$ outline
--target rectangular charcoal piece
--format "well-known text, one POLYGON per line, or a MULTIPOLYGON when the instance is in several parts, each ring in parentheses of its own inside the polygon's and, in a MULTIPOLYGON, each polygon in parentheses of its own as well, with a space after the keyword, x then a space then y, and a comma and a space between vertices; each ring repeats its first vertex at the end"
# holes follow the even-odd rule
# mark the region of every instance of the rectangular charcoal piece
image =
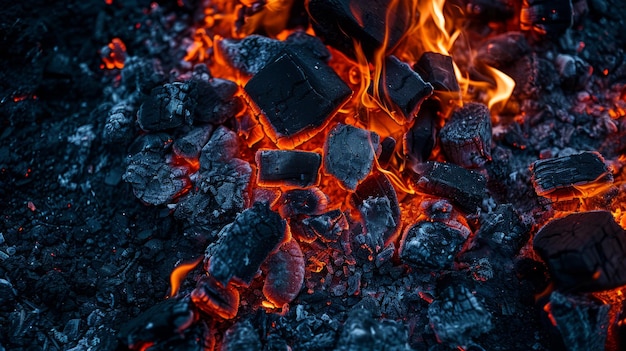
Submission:
POLYGON ((318 179, 319 169, 321 165, 321 155, 313 152, 278 150, 261 150, 257 152, 255 157, 258 168, 258 183, 265 186, 280 185, 289 185, 303 187, 317 184, 318 179))
POLYGON ((538 160, 531 165, 532 179, 535 190, 538 195, 548 197, 555 201, 560 201, 569 200, 575 198, 582 198, 597 195, 607 190, 613 182, 613 177, 604 161, 603 157, 597 152, 582 152, 582 153, 550 159, 538 160))
POLYGON ((311 56, 306 56, 299 57, 289 50, 284 50, 276 56, 247 83, 244 89, 254 110, 262 115, 273 132, 268 134, 270 138, 280 146, 298 144, 306 140, 290 138, 297 134, 308 131, 313 133, 327 122, 328 118, 345 103, 352 93, 351 89, 341 79, 327 64, 320 60, 311 56))
POLYGON ((452 58, 449 56, 433 52, 425 52, 414 66, 415 71, 426 81, 433 85, 435 90, 454 92, 460 91, 460 89, 454 70, 452 58))
POLYGON ((492 129, 490 112, 486 105, 479 103, 467 103, 465 106, 455 111, 450 119, 440 131, 440 137, 442 149, 449 160, 463 167, 471 168, 482 167, 486 162, 491 160, 491 151, 492 129))
POLYGON ((481 203, 486 191, 486 178, 481 174, 450 163, 428 162, 415 167, 416 173, 412 180, 418 191, 432 195, 447 198, 451 200, 465 211, 472 213, 476 212, 478 207, 481 203))

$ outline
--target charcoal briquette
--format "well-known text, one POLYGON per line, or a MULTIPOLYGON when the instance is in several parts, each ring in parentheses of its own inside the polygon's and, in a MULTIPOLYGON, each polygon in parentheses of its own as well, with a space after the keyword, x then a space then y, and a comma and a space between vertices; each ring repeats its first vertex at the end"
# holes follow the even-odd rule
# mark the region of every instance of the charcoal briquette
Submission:
POLYGON ((261 150, 256 153, 255 159, 258 169, 258 182, 262 185, 270 186, 285 185, 304 187, 316 184, 318 181, 318 176, 321 163, 321 155, 317 153, 312 152, 289 150, 261 150))
POLYGON ((344 214, 339 210, 333 210, 321 215, 308 217, 302 220, 303 230, 308 237, 314 237, 316 236, 320 238, 324 241, 336 241, 344 230, 349 228, 347 220, 344 214))
POLYGON ((386 168, 390 161, 393 156, 397 141, 393 137, 389 136, 382 140, 380 147, 380 154, 378 157, 378 162, 381 167, 386 168))
POLYGON ((149 131, 159 131, 171 129, 184 125, 191 125, 196 106, 196 93, 192 83, 186 82, 173 82, 154 88, 141 106, 137 114, 139 126, 142 130, 149 131))
POLYGON ((387 350, 406 351, 410 350, 407 343, 408 336, 405 328, 401 323, 388 319, 379 320, 378 318, 374 318, 369 310, 355 306, 349 314, 338 340, 335 350, 340 351, 366 351, 387 350))
POLYGON ((465 0, 465 14, 470 18, 490 22, 497 22, 509 20, 515 15, 516 3, 510 0, 465 0))
POLYGON ((400 250, 400 257, 406 264, 422 269, 432 269, 447 270, 452 269, 456 255, 459 253, 468 233, 464 233, 441 222, 436 222, 422 221, 408 228, 403 235, 400 250))
POLYGON ((293 239, 282 244, 277 251, 270 256, 267 261, 268 272, 264 282, 263 291, 264 295, 274 306, 279 307, 291 302, 299 293, 303 285, 305 273, 305 262, 303 253, 297 241, 293 239))
POLYGON ((239 151, 239 144, 237 136, 234 132, 223 126, 219 126, 213 133, 208 141, 202 148, 200 158, 200 165, 202 169, 208 169, 212 167, 213 163, 217 162, 220 163, 227 163, 236 157, 239 151))
POLYGON ((415 71, 427 82, 431 84, 435 90, 453 92, 459 92, 460 88, 455 73, 452 58, 453 57, 434 52, 424 52, 414 67, 415 71))
POLYGON ((134 119, 132 106, 124 102, 117 104, 111 108, 107 116, 103 132, 103 138, 105 142, 113 144, 118 143, 126 145, 129 143, 132 137, 134 119))
POLYGON ((467 103, 465 106, 455 111, 440 132, 441 147, 449 160, 463 167, 472 168, 482 167, 486 162, 491 160, 491 140, 492 133, 491 116, 487 106, 479 103, 467 103))

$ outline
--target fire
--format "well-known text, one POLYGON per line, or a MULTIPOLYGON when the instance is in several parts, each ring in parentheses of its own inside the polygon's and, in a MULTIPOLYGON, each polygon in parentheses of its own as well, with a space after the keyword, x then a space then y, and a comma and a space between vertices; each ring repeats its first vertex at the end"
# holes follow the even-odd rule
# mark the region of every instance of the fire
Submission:
POLYGON ((101 50, 101 54, 103 63, 100 68, 111 70, 114 69, 123 69, 126 56, 126 46, 120 38, 113 38, 111 42, 101 50))
POLYGON ((202 261, 202 257, 188 263, 184 263, 175 268, 172 272, 170 278, 170 282, 171 288, 170 293, 170 297, 174 297, 178 292, 182 281, 188 273, 192 270, 202 261))

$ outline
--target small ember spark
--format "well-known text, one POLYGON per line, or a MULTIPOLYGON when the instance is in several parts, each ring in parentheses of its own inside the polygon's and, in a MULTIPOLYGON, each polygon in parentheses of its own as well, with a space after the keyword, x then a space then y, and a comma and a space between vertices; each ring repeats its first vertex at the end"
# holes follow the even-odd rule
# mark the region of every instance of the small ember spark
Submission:
POLYGON ((126 47, 122 40, 118 38, 114 38, 109 44, 101 49, 101 55, 103 63, 100 68, 105 68, 110 70, 115 69, 121 69, 124 67, 124 63, 126 59, 126 47))

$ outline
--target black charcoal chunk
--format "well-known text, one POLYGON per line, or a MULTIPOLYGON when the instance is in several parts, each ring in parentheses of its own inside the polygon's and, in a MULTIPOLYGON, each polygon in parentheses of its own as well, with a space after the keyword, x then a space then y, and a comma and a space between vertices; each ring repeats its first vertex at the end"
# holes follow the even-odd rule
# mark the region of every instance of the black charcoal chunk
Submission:
POLYGON ((304 189, 294 189, 285 191, 281 196, 278 203, 281 204, 280 212, 283 217, 292 217, 296 215, 321 215, 325 210, 329 200, 327 195, 322 192, 319 188, 315 187, 304 189))
POLYGON ((512 18, 515 14, 516 6, 516 2, 512 0, 466 0, 465 9, 465 13, 468 17, 482 21, 492 22, 499 21, 505 21, 512 18))
POLYGON ((129 147, 128 154, 133 155, 142 152, 153 152, 165 156, 166 152, 169 151, 172 144, 172 138, 169 134, 165 133, 149 133, 138 136, 129 147))
POLYGON ((403 140, 403 149, 411 167, 428 160, 435 145, 436 124, 438 117, 439 106, 436 102, 426 101, 423 105, 414 121, 414 123, 406 133, 403 140))
POLYGON ((369 175, 373 167, 373 164, 379 142, 379 136, 375 133, 349 125, 339 124, 330 131, 324 147, 324 166, 326 172, 336 177, 345 188, 354 190, 359 182, 369 175))
POLYGON ((240 303, 240 298, 239 291, 231 285, 227 286, 222 286, 211 276, 204 275, 199 278, 195 289, 190 294, 191 300, 198 309, 208 315, 224 319, 231 319, 235 318, 238 312, 240 303))
POLYGON ((135 56, 128 56, 125 61, 121 74, 122 84, 129 90, 135 90, 143 94, 149 94, 152 89, 159 85, 163 84, 166 76, 162 71, 156 59, 146 59, 135 56))
POLYGON ((482 174, 448 163, 430 162, 430 161, 413 168, 417 174, 412 179, 412 180, 418 191, 428 194, 447 198, 451 200, 465 211, 472 213, 476 212, 481 203, 486 191, 486 179, 482 174))
POLYGON ((610 289, 626 284, 626 231, 617 223, 609 211, 594 211, 589 212, 571 214, 565 217, 552 220, 538 231, 533 240, 534 249, 547 264, 553 281, 558 288, 570 291, 594 291, 610 289))
POLYGON ((278 213, 271 211, 268 204, 257 202, 250 208, 244 211, 236 217, 234 222, 224 227, 220 232, 218 241, 207 249, 208 269, 209 274, 225 286, 230 282, 232 278, 236 278, 244 283, 249 284, 268 255, 278 247, 285 234, 286 223, 278 213))
POLYGON ((402 1, 394 2, 390 0, 359 1, 341 0, 310 0, 308 4, 308 10, 315 33, 327 44, 339 50, 348 56, 355 58, 354 44, 355 40, 359 43, 366 57, 372 62, 376 50, 380 48, 385 41, 385 36, 387 32, 386 52, 391 51, 400 41, 408 29, 413 20, 409 2, 402 1), (396 3, 396 9, 388 11, 392 3, 396 3))
POLYGON ((386 168, 394 153, 397 141, 393 137, 389 136, 382 140, 380 147, 381 151, 378 157, 378 162, 381 167, 386 168))
POLYGON ((201 151, 200 162, 202 169, 210 169, 215 162, 226 163, 236 157, 239 151, 239 145, 237 135, 226 127, 220 126, 214 131, 209 140, 203 147, 201 151))
POLYGON ((119 143, 125 145, 129 143, 132 137, 134 120, 133 109, 129 104, 122 102, 112 107, 107 116, 103 132, 103 138, 106 143, 113 144, 119 143))
POLYGON ((331 54, 324 44, 318 37, 310 35, 302 31, 295 31, 286 38, 285 42, 284 42, 291 51, 295 52, 299 55, 308 55, 326 62, 330 61, 331 54))
POLYGON ((141 106, 138 112, 138 123, 142 130, 149 131, 158 131, 170 129, 185 125, 191 125, 196 104, 195 90, 190 82, 175 82, 166 84, 162 86, 154 88, 141 106))
POLYGON ((206 81, 198 79, 196 82, 197 102, 194 119, 195 121, 204 122, 215 124, 221 124, 237 115, 244 107, 244 102, 237 94, 239 90, 238 85, 234 82, 228 80, 215 78, 206 81))
POLYGON ((482 334, 490 331, 493 327, 491 314, 471 291, 471 290, 462 285, 453 285, 446 288, 440 293, 436 300, 431 303, 428 308, 428 315, 430 323, 439 340, 453 347, 466 345, 473 341, 472 339, 482 334))
POLYGON ((224 336, 223 345, 221 349, 223 351, 232 351, 255 350, 262 350, 262 347, 259 335, 256 329, 248 319, 237 323, 232 326, 225 332, 224 336))
MULTIPOLYGON (((378 82, 378 92, 384 101, 400 111, 406 120, 412 120, 419 109, 423 101, 433 93, 433 86, 429 83, 425 82, 420 75, 411 68, 408 64, 401 61, 394 56, 387 56, 384 62, 384 74, 378 82)), ((373 94, 373 87, 370 86, 368 93, 373 94)))
POLYGON ((197 127, 191 130, 184 136, 174 141, 172 147, 175 154, 186 159, 194 159, 198 158, 203 147, 206 145, 213 130, 212 126, 209 125, 201 127, 197 127))
POLYGON ((366 225, 367 234, 369 237, 368 243, 371 248, 382 247, 391 239, 398 230, 401 223, 401 214, 397 196, 395 189, 387 177, 383 173, 375 172, 360 183, 355 192, 351 197, 351 200, 361 213, 366 225))
POLYGON ((613 177, 604 161, 603 157, 597 152, 582 152, 582 153, 542 160, 535 161, 531 166, 532 180, 536 193, 541 196, 546 196, 551 198, 556 201, 588 197, 601 193, 607 189, 613 181, 613 177))
POLYGON ((496 68, 500 68, 511 65, 513 63, 530 52, 530 47, 524 35, 519 32, 506 32, 506 33, 491 37, 484 41, 484 43, 478 48, 475 60, 483 64, 496 68))
POLYGON ((401 323, 386 319, 381 320, 374 318, 369 310, 356 306, 350 313, 337 342, 336 351, 376 351, 380 350, 399 351, 409 351, 407 330, 401 323))
POLYGON ((524 0, 520 14, 520 28, 525 31, 531 31, 541 36, 545 35, 549 37, 555 37, 559 36, 572 26, 573 22, 573 9, 571 0, 524 0))
POLYGON ((230 65, 247 75, 254 75, 260 72, 270 61, 277 54, 283 49, 285 43, 260 35, 254 34, 242 39, 223 39, 217 43, 218 49, 222 56, 230 65))
POLYGON ((279 140, 284 137, 289 137, 304 131, 311 131, 324 125, 329 117, 350 97, 352 91, 328 65, 320 60, 300 57, 289 51, 285 50, 275 57, 258 73, 250 79, 244 88, 255 109, 265 117, 279 140))
POLYGON ((609 311, 611 306, 592 299, 584 295, 567 295, 563 294, 558 291, 554 291, 550 296, 549 309, 551 316, 554 320, 568 351, 604 350, 608 326, 610 322, 609 311))
POLYGON ((463 167, 471 168, 482 167, 486 162, 491 160, 491 139, 492 133, 491 118, 489 110, 486 105, 479 103, 467 103, 465 106, 455 111, 450 119, 441 130, 439 134, 443 151, 449 160, 463 167))
POLYGON ((404 233, 400 249, 400 258, 407 264, 418 268, 433 269, 443 269, 448 270, 453 268, 455 257, 459 253, 464 242, 470 232, 463 232, 458 229, 450 227, 442 222, 436 222, 422 221, 407 229, 404 233))
POLYGON ((321 155, 314 152, 287 150, 261 150, 257 152, 255 157, 258 168, 258 182, 263 185, 288 185, 304 187, 316 184, 318 181, 318 176, 321 163, 321 155))
POLYGON ((505 204, 497 207, 493 212, 485 214, 481 216, 480 227, 476 234, 476 239, 480 246, 486 245, 503 256, 511 258, 516 255, 529 238, 530 234, 530 229, 528 225, 523 223, 518 213, 511 204, 505 204))
POLYGON ((348 229, 348 223, 344 214, 339 210, 334 210, 318 216, 311 216, 302 220, 306 236, 310 238, 317 236, 321 238, 325 241, 333 241, 337 240, 343 231, 348 229))
POLYGON ((415 71, 419 73, 422 78, 433 86, 435 90, 454 92, 459 92, 460 88, 455 73, 452 58, 451 56, 433 52, 425 52, 414 66, 415 71))
POLYGON ((588 82, 593 70, 592 70, 590 65, 581 58, 577 56, 563 54, 559 54, 555 59, 555 65, 559 74, 562 89, 570 91, 578 91, 584 88, 588 82))

